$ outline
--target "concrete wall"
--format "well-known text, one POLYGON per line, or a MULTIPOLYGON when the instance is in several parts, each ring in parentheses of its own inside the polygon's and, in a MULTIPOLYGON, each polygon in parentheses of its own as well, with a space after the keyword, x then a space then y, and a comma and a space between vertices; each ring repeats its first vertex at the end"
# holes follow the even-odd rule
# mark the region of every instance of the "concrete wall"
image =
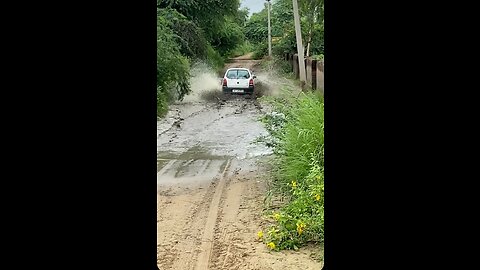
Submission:
POLYGON ((293 72, 295 76, 296 79, 299 79, 299 65, 298 56, 299 55, 295 54, 293 56, 293 72))
MULTIPOLYGON (((312 59, 308 58, 306 58, 305 61, 306 81, 307 79, 306 84, 308 88, 312 88, 312 79, 313 81, 312 75, 312 59)), ((316 61, 314 60, 313 60, 314 63, 316 61)))
POLYGON ((323 94, 324 92, 324 62, 322 61, 317 61, 316 76, 316 88, 313 88, 320 90, 323 94))
MULTIPOLYGON (((316 90, 324 91, 324 62, 319 60, 314 60, 309 57, 305 59, 306 77, 307 81, 306 82, 307 86, 312 88, 316 90)), ((297 54, 285 54, 284 59, 289 62, 290 66, 291 66, 291 70, 294 74, 296 79, 299 79, 299 75, 298 56, 297 54)))

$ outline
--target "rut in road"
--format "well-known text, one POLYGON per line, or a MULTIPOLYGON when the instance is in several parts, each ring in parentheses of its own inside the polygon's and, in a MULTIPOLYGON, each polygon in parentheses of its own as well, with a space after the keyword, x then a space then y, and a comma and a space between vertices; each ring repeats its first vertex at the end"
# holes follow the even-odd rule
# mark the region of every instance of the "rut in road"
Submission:
POLYGON ((207 270, 211 255, 212 251, 213 243, 214 237, 213 239, 215 225, 217 221, 218 211, 219 206, 221 197, 225 186, 225 176, 228 169, 231 161, 228 160, 225 168, 220 178, 214 194, 210 204, 209 211, 207 217, 202 239, 202 244, 199 256, 197 261, 196 270, 207 270))

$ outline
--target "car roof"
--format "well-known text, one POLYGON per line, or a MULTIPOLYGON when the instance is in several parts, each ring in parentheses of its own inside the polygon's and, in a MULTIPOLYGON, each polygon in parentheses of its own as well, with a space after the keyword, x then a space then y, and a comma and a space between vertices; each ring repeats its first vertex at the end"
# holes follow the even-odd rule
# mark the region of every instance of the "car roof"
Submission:
POLYGON ((227 71, 234 70, 246 70, 251 71, 247 68, 243 68, 237 67, 239 68, 231 68, 227 69, 227 71))

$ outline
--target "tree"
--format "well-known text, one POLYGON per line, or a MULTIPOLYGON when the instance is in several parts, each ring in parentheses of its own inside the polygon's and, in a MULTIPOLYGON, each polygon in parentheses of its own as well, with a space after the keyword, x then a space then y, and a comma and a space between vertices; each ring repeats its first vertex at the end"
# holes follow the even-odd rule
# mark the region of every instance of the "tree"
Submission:
POLYGON ((173 8, 197 24, 205 33, 206 39, 210 42, 214 40, 219 32, 221 32, 226 21, 226 16, 235 16, 240 5, 239 0, 157 0, 157 7, 162 8, 173 8))
POLYGON ((245 27, 245 35, 248 39, 250 41, 253 43, 258 43, 262 42, 266 40, 268 34, 267 23, 267 11, 268 10, 264 9, 263 10, 257 13, 252 14, 245 27))
POLYGON ((238 11, 235 16, 236 23, 240 26, 243 27, 245 26, 248 20, 249 9, 248 7, 244 7, 244 8, 238 10, 238 11))
POLYGON ((301 15, 303 18, 303 22, 305 27, 304 33, 306 33, 304 42, 307 44, 306 49, 306 56, 309 56, 312 39, 314 34, 320 34, 314 30, 319 29, 316 25, 323 25, 323 12, 324 0, 299 0, 299 6, 301 15))
MULTIPOLYGON (((324 0, 298 0, 300 21, 301 21, 301 29, 302 43, 306 45, 304 52, 307 56, 315 54, 323 54, 323 12, 324 0)), ((277 43, 273 45, 272 49, 275 54, 282 54, 297 50, 294 25, 293 6, 292 0, 274 0, 272 3, 271 17, 272 27, 272 37, 281 37, 277 43)), ((267 39, 267 20, 266 9, 263 9, 261 12, 253 14, 248 21, 246 27, 246 36, 249 41, 258 43, 267 39)))
POLYGON ((291 0, 278 0, 273 2, 272 9, 272 36, 284 36, 290 32, 294 29, 294 22, 292 2, 291 0))
POLYGON ((225 23, 216 36, 212 39, 211 44, 223 55, 227 55, 232 49, 236 48, 238 44, 242 43, 245 39, 243 28, 239 25, 237 23, 234 17, 227 17, 225 23))
POLYGON ((203 59, 206 57, 207 47, 207 42, 202 29, 198 27, 195 23, 189 20, 183 15, 174 9, 168 8, 163 9, 158 9, 157 14, 159 16, 165 18, 169 27, 171 28, 174 34, 174 38, 180 46, 180 51, 183 55, 188 57, 192 59, 203 59))

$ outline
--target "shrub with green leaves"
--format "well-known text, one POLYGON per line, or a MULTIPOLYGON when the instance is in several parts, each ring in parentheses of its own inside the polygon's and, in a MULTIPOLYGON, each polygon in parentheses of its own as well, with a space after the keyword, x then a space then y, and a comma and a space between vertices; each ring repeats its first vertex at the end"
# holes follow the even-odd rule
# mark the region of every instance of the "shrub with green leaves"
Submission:
POLYGON ((157 9, 157 16, 164 18, 170 29, 172 30, 175 41, 179 46, 179 50, 182 55, 186 56, 192 59, 204 59, 206 56, 207 45, 208 43, 204 35, 204 31, 200 28, 193 22, 187 19, 185 16, 174 9, 170 8, 163 9, 157 9))
POLYGON ((301 93, 299 97, 284 97, 269 100, 277 113, 267 115, 264 119, 267 129, 276 142, 273 146, 276 154, 275 161, 275 168, 273 174, 277 191, 287 198, 287 203, 279 211, 271 213, 274 224, 268 229, 264 240, 270 248, 275 250, 288 249, 296 249, 307 243, 322 243, 324 238, 324 164, 323 160, 324 152, 323 97, 317 93, 301 93))
POLYGON ((265 42, 261 42, 257 44, 254 45, 253 59, 260 59, 267 55, 268 55, 268 44, 265 40, 265 42))
POLYGON ((235 49, 238 45, 244 42, 245 36, 243 32, 243 28, 237 24, 233 18, 227 17, 223 26, 221 30, 216 34, 214 39, 211 42, 212 46, 222 55, 228 55, 231 50, 235 49))
POLYGON ((225 61, 224 59, 219 52, 214 49, 211 45, 207 45, 207 62, 210 67, 218 71, 222 70, 224 66, 225 61))
POLYGON ((175 41, 175 36, 173 31, 169 26, 169 22, 162 16, 158 16, 157 19, 157 115, 162 116, 166 113, 168 101, 175 99, 180 99, 190 92, 189 78, 190 76, 189 60, 181 54, 175 41))

